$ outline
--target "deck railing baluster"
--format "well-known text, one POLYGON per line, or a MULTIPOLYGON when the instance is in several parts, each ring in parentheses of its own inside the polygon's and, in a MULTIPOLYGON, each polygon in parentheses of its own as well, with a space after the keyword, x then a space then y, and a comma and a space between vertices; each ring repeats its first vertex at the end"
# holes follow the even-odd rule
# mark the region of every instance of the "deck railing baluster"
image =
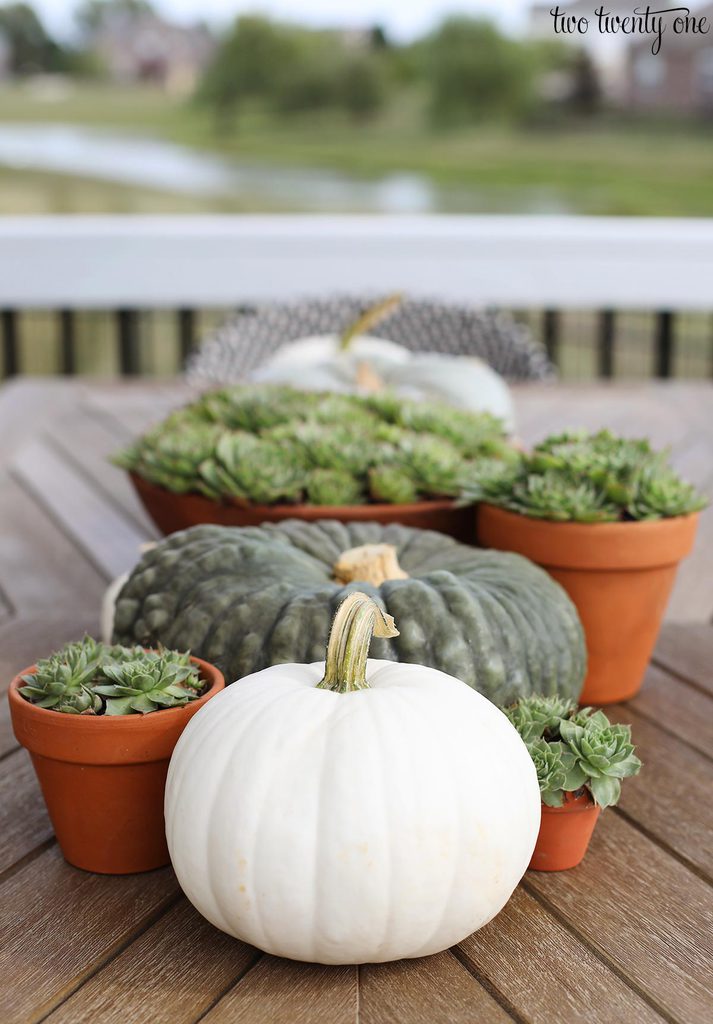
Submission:
POLYGON ((17 311, 10 309, 3 309, 0 313, 0 320, 2 341, 4 376, 9 377, 17 375, 19 371, 18 332, 18 326, 17 311))
POLYGON ((614 376, 615 317, 614 311, 610 310, 601 311, 599 319, 598 342, 598 373, 600 377, 608 379, 614 376))
POLYGON ((193 309, 179 309, 177 312, 177 329, 179 346, 178 347, 180 363, 179 369, 182 369, 186 360, 194 348, 196 339, 195 312, 193 309))
POLYGON ((656 321, 655 346, 655 373, 658 378, 669 378, 672 374, 674 347, 674 314, 669 311, 662 311, 657 314, 656 321))
POLYGON ((543 317, 543 340, 549 358, 553 364, 558 365, 560 322, 559 311, 552 309, 544 310, 543 317))
POLYGON ((138 375, 140 371, 139 344, 139 330, 138 311, 129 309, 120 309, 116 313, 119 362, 120 373, 124 376, 138 375))
POLYGON ((75 341, 75 313, 69 309, 63 309, 58 312, 59 328, 60 358, 60 372, 64 375, 74 375, 77 371, 75 341))

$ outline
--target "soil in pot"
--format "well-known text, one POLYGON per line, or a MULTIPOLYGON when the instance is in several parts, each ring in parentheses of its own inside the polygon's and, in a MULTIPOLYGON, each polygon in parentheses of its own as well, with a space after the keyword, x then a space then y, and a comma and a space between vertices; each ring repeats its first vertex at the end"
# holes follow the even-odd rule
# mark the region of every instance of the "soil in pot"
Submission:
POLYGON ((483 503, 477 511, 477 537, 482 546, 521 553, 544 568, 564 587, 576 606, 585 631, 588 656, 588 670, 580 700, 585 704, 604 704, 628 700, 638 692, 655 644, 680 560, 692 550, 699 514, 651 521, 591 524, 547 521, 520 515, 483 503))
POLYGON ((183 706, 156 711, 145 715, 107 716, 69 715, 37 707, 23 698, 17 690, 24 684, 20 676, 34 671, 33 666, 13 679, 8 693, 15 737, 30 753, 57 839, 65 859, 76 867, 99 873, 126 874, 154 869, 170 863, 164 828, 163 799, 169 761, 176 742, 192 716, 226 684, 218 668, 194 657, 207 688, 199 698, 183 706))
POLYGON ((472 543, 474 539, 472 508, 457 506, 453 499, 430 500, 409 504, 370 503, 350 506, 290 505, 241 505, 234 501, 218 502, 197 493, 177 494, 143 479, 135 473, 129 473, 133 486, 153 521, 165 535, 200 524, 209 523, 231 526, 256 526, 266 522, 277 522, 288 519, 303 519, 307 521, 334 519, 342 522, 371 521, 385 524, 397 522, 411 527, 434 530, 451 536, 463 542, 472 543))
POLYGON ((549 807, 543 803, 540 829, 534 852, 529 866, 529 870, 546 871, 558 871, 570 869, 578 865, 584 857, 601 810, 586 791, 578 796, 570 793, 565 793, 565 801, 562 807, 549 807))

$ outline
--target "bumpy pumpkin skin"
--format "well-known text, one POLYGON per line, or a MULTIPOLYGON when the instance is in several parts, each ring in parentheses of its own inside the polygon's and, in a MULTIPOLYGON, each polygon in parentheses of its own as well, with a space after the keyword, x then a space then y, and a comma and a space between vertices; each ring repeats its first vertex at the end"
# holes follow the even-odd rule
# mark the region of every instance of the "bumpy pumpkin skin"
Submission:
POLYGON ((114 641, 190 649, 192 653, 217 665, 231 681, 278 663, 310 663, 322 659, 333 615, 344 597, 356 588, 372 595, 399 623, 400 635, 394 639, 372 641, 374 658, 426 665, 457 677, 500 705, 534 692, 579 698, 586 666, 584 638, 576 610, 564 590, 543 571, 521 556, 469 547, 439 533, 389 524, 289 521, 252 528, 237 528, 203 525, 171 535, 143 556, 118 596, 114 625, 114 641), (394 544, 401 567, 409 574, 409 579, 388 580, 377 587, 356 581, 344 587, 332 580, 333 567, 343 552, 363 544, 394 544))

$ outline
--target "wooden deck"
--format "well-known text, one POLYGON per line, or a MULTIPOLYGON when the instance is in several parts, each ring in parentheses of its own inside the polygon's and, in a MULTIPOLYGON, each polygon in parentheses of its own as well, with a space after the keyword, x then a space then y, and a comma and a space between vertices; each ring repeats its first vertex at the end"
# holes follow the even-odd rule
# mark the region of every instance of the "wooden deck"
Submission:
MULTIPOLYGON (((177 888, 171 868, 132 877, 98 877, 67 866, 55 843, 28 758, 15 744, 4 701, 0 715, 0 1023, 17 1024, 46 1020, 54 1024, 350 1024, 497 1024, 513 1020, 524 1024, 651 1024, 662 1021, 701 1024, 713 1017, 713 513, 704 513, 696 551, 681 570, 657 652, 640 696, 612 712, 617 720, 630 721, 645 766, 640 777, 625 782, 621 805, 603 814, 587 858, 579 868, 558 875, 528 873, 507 906, 491 924, 451 950, 425 960, 375 966, 327 968, 276 960, 219 933, 194 912, 177 888)), ((106 456, 187 394, 182 386, 17 380, 0 391, 0 678, 4 687, 18 669, 86 630, 97 631, 99 600, 109 579, 134 564, 139 544, 156 535, 122 474, 107 463, 106 456)), ((528 442, 566 425, 608 426, 670 445, 678 469, 713 495, 713 388, 707 385, 648 385, 644 386, 522 389, 517 396, 521 436, 528 442)))

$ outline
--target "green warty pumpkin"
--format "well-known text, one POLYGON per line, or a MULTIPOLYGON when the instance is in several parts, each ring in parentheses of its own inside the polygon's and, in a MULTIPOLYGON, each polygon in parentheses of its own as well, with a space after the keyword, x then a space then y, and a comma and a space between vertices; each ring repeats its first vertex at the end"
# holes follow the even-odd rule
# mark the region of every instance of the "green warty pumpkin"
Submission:
POLYGON ((392 524, 288 521, 243 529, 205 524, 171 535, 143 556, 118 596, 113 629, 116 642, 188 648, 196 655, 218 665, 230 681, 278 663, 322 661, 332 617, 344 597, 355 588, 371 594, 399 623, 400 636, 372 643, 371 657, 432 666, 459 678, 502 706, 532 693, 555 694, 575 699, 580 695, 586 664, 584 637, 576 610, 563 589, 542 570, 519 555, 472 548, 441 534, 392 524))

